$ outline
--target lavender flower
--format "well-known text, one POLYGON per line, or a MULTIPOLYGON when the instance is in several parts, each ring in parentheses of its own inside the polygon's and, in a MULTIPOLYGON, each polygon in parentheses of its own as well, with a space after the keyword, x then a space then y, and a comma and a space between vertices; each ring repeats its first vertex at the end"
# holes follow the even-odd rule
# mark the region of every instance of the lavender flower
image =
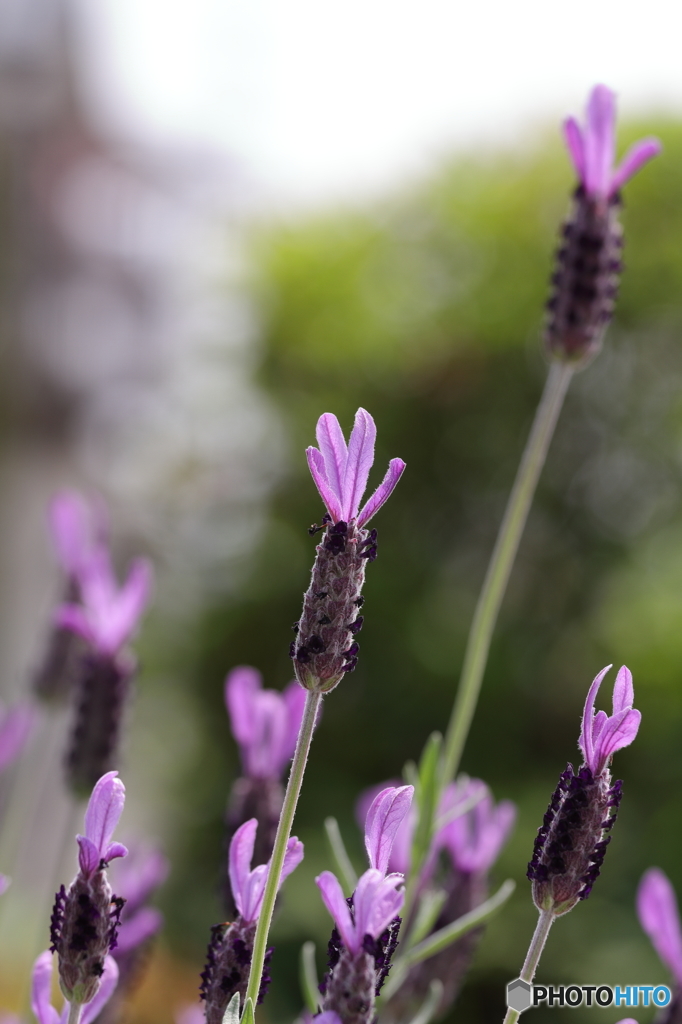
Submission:
POLYGON ((660 142, 651 138, 641 140, 630 149, 619 166, 615 169, 615 94, 604 85, 596 85, 588 101, 585 127, 581 128, 572 117, 564 123, 565 140, 579 180, 572 211, 562 228, 562 242, 558 252, 545 333, 545 342, 549 355, 558 360, 583 365, 598 352, 605 328, 611 318, 618 289, 618 276, 621 270, 622 230, 618 221, 620 202, 619 190, 645 163, 661 150, 660 142))
POLYGON ((82 1004, 89 1003, 99 991, 106 954, 115 947, 120 914, 126 900, 114 896, 106 876, 106 867, 112 859, 127 856, 126 846, 110 841, 122 812, 125 799, 125 789, 116 772, 109 772, 100 779, 94 788, 85 815, 85 836, 77 835, 79 871, 67 892, 63 885, 57 894, 51 921, 51 952, 58 953, 60 986, 67 1000, 82 1004))
POLYGON ((642 927, 649 937, 658 955, 670 970, 675 980, 677 998, 682 988, 682 936, 677 899, 673 888, 669 880, 662 870, 654 867, 649 869, 642 877, 637 894, 637 912, 642 927))
POLYGON ((67 776, 70 784, 77 794, 88 792, 96 780, 115 763, 124 704, 136 665, 133 657, 122 649, 132 635, 148 600, 151 583, 151 565, 144 559, 138 559, 133 563, 126 583, 119 588, 114 574, 108 549, 101 544, 94 547, 77 569, 81 604, 67 603, 60 605, 55 617, 56 623, 81 637, 86 643, 88 649, 81 662, 77 698, 77 712, 67 759, 67 776))
POLYGON ((328 948, 328 971, 320 986, 323 997, 322 1011, 335 1011, 343 1024, 368 1024, 373 1019, 374 1003, 390 970, 392 956, 397 946, 401 920, 398 915, 403 903, 402 874, 387 872, 394 840, 410 809, 414 791, 412 786, 383 788, 371 803, 366 819, 365 841, 370 867, 361 877, 352 896, 347 901, 335 875, 327 871, 315 878, 324 902, 336 924, 328 948))
MULTIPOLYGON (((67 1024, 69 1013, 68 1001, 64 1006, 61 1016, 51 1003, 51 987, 53 966, 51 953, 47 951, 39 955, 35 962, 32 975, 31 996, 31 1008, 38 1024, 67 1024)), ((111 956, 106 956, 103 965, 98 992, 85 1008, 81 1018, 81 1024, 90 1024, 96 1019, 111 997, 117 985, 119 975, 117 965, 111 956)))
POLYGON ((580 900, 588 897, 602 865, 622 794, 622 782, 612 784, 609 766, 613 753, 627 746, 635 739, 642 715, 633 708, 634 693, 631 673, 624 665, 618 673, 613 692, 613 715, 608 717, 604 711, 594 712, 595 699, 602 680, 612 666, 608 666, 597 675, 590 688, 585 705, 579 743, 585 761, 576 774, 570 763, 562 774, 536 839, 527 874, 533 885, 533 899, 539 910, 551 910, 556 917, 566 913, 580 900))
POLYGON ((309 468, 327 510, 322 527, 311 527, 311 534, 323 529, 322 540, 318 546, 310 585, 304 597, 303 613, 295 628, 298 635, 290 650, 298 680, 307 689, 327 693, 337 685, 345 673, 356 667, 359 645, 354 638, 365 621, 359 612, 363 602, 361 595, 367 561, 374 561, 377 553, 377 530, 368 531, 365 526, 393 491, 405 467, 402 459, 392 459, 383 481, 361 509, 360 505, 374 458, 376 427, 369 413, 359 408, 347 447, 337 417, 327 412, 319 418, 316 431, 319 448, 309 447, 306 452, 309 468))
MULTIPOLYGON (((223 1016, 230 999, 238 992, 242 1000, 245 995, 253 950, 253 942, 270 865, 251 867, 258 823, 252 818, 237 830, 230 845, 229 858, 229 874, 232 892, 238 915, 233 923, 214 926, 207 952, 207 964, 202 974, 201 997, 205 1002, 206 1024, 222 1024, 223 1016)), ((279 886, 303 860, 304 846, 296 837, 291 837, 288 842, 279 886)), ((270 948, 265 962, 258 1001, 262 1002, 270 980, 267 971, 272 953, 270 948)))

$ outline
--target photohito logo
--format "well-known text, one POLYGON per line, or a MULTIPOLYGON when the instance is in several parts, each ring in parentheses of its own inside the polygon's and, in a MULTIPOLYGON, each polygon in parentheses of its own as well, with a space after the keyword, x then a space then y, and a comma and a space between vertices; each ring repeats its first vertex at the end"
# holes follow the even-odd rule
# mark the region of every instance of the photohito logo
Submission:
POLYGON ((516 979, 507 985, 507 1006, 520 1013, 531 1007, 542 1005, 565 1007, 593 1006, 608 1007, 612 1005, 619 1007, 665 1007, 671 1002, 671 991, 667 986, 639 985, 617 986, 599 985, 532 985, 520 979, 516 979))

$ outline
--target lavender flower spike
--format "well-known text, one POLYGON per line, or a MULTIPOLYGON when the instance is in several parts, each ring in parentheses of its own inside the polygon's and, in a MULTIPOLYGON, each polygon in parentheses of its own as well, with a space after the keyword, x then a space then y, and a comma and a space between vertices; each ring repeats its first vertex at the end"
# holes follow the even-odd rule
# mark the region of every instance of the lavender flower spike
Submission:
POLYGON ((564 124, 564 136, 579 182, 574 195, 573 208, 562 229, 561 244, 557 254, 545 333, 545 344, 550 357, 582 367, 598 352, 604 331, 613 313, 621 269, 622 230, 618 220, 621 187, 650 159, 661 150, 660 142, 652 138, 640 140, 628 152, 619 166, 614 169, 615 151, 615 96, 605 85, 596 85, 588 102, 585 128, 581 128, 575 119, 569 118, 564 124))
POLYGON ((302 617, 294 627, 298 635, 290 650, 298 680, 307 689, 323 693, 333 690, 345 673, 355 669, 359 647, 355 637, 363 625, 363 616, 358 614, 364 600, 361 595, 367 562, 375 560, 377 553, 377 531, 365 529, 366 524, 391 494, 406 466, 402 459, 392 459, 383 482, 364 505, 360 507, 374 457, 376 428, 371 415, 362 408, 356 414, 354 427, 347 447, 337 418, 331 413, 322 414, 317 425, 318 448, 309 447, 306 453, 311 474, 327 509, 321 527, 311 526, 311 535, 323 529, 322 540, 318 546, 310 585, 305 595, 302 617))
POLYGON ((678 990, 682 989, 682 933, 677 900, 673 887, 664 872, 654 867, 645 872, 640 883, 637 894, 637 912, 641 924, 651 941, 660 958, 669 968, 673 975, 678 990))
MULTIPOLYGON (((258 822, 252 818, 237 830, 230 845, 229 858, 229 874, 233 898, 239 914, 233 923, 214 926, 207 953, 207 964, 202 974, 201 997, 205 1002, 206 1024, 221 1024, 228 1004, 235 993, 239 993, 241 1000, 245 996, 253 952, 253 944, 270 865, 251 866, 258 822)), ((304 845, 294 836, 288 842, 279 885, 303 861, 304 845)), ((258 1000, 259 1004, 264 997, 270 979, 267 970, 273 950, 269 950, 265 960, 258 1000)))
POLYGON ((90 1003, 98 993, 108 952, 115 947, 120 916, 125 900, 114 896, 106 876, 106 867, 112 859, 125 856, 128 852, 122 844, 110 841, 123 809, 125 790, 115 771, 101 778, 94 788, 85 815, 85 836, 77 836, 79 851, 79 871, 68 890, 63 885, 57 894, 51 921, 51 952, 58 953, 60 985, 66 1000, 83 1004, 90 1003))
POLYGON ((589 690, 583 714, 579 745, 585 761, 576 774, 570 763, 563 772, 537 835, 527 874, 533 885, 533 900, 540 911, 552 910, 555 917, 570 911, 579 900, 587 898, 600 872, 622 795, 622 782, 612 784, 609 765, 614 752, 630 744, 637 734, 642 715, 632 707, 634 696, 631 673, 623 666, 617 676, 613 693, 613 715, 609 716, 603 711, 594 714, 594 703, 600 684, 611 666, 607 666, 597 675, 589 690))
MULTIPOLYGON (((51 953, 47 951, 39 955, 35 962, 32 975, 31 994, 31 1008, 38 1024, 67 1024, 69 1013, 69 1006, 67 1001, 60 1015, 51 1003, 51 987, 53 963, 51 953)), ((81 1024, 90 1024, 95 1021, 110 998, 117 986, 119 974, 117 965, 110 955, 105 958, 99 992, 86 1007, 81 1017, 81 1024)))

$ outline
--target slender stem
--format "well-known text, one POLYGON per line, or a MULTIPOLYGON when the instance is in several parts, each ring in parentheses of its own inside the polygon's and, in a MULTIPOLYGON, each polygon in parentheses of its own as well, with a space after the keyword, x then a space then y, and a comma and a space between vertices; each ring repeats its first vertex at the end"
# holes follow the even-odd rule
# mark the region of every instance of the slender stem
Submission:
MULTIPOLYGON (((532 982, 554 918, 553 909, 541 911, 538 920, 519 978, 528 983, 532 982)), ((516 1024, 521 1012, 509 1007, 504 1020, 504 1024, 516 1024)))
POLYGON ((252 960, 245 1000, 251 998, 255 1007, 258 997, 267 944, 268 936, 288 841, 290 837, 294 817, 303 779, 317 714, 322 695, 308 690, 301 724, 277 831, 260 914, 255 935, 252 960))
POLYGON ((445 739, 443 762, 443 785, 447 784, 456 774, 476 707, 487 659, 491 638, 538 481, 568 386, 575 370, 568 364, 554 362, 550 367, 544 389, 503 518, 469 633, 458 691, 445 739))
POLYGON ((83 1004, 74 1001, 69 1004, 68 1024, 80 1024, 81 1017, 83 1009, 83 1004))

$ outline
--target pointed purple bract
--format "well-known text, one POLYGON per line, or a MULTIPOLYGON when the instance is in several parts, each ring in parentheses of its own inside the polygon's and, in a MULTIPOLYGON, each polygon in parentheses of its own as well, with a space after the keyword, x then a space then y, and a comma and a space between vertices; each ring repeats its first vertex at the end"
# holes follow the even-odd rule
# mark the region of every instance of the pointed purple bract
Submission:
POLYGON ((365 844, 371 868, 379 870, 383 875, 387 873, 392 850, 397 833, 409 813, 414 793, 414 786, 386 787, 374 799, 367 813, 365 825, 365 844))
MULTIPOLYGON (((456 817, 440 830, 439 840, 448 850, 456 867, 461 871, 467 873, 486 873, 497 858, 513 827, 516 816, 516 807, 511 801, 505 800, 496 805, 486 787, 485 795, 467 812, 456 817)), ((469 780, 476 783, 481 780, 469 780)))
POLYGON ((360 510, 360 506, 374 458, 376 427, 373 419, 367 411, 361 408, 356 413, 354 425, 347 447, 337 417, 330 413, 323 414, 318 421, 316 433, 319 448, 309 447, 306 453, 311 474, 333 522, 356 520, 359 527, 364 526, 391 494, 404 470, 406 464, 400 459, 391 460, 388 471, 382 483, 360 510))
POLYGON ((587 105, 585 125, 583 129, 573 117, 564 122, 564 136, 576 173, 588 196, 605 200, 609 199, 649 160, 660 152, 662 144, 655 138, 640 139, 628 152, 619 166, 615 169, 615 94, 604 85, 596 85, 592 91, 587 105))
POLYGON ((629 745, 636 737, 641 720, 641 713, 632 707, 634 699, 634 692, 631 672, 624 666, 620 669, 615 682, 613 694, 613 714, 609 717, 602 711, 594 714, 594 704, 600 685, 611 666, 609 665, 596 676, 589 690, 584 709, 579 743, 585 762, 595 777, 601 774, 615 752, 629 745))
POLYGON ((359 879, 353 898, 355 919, 351 915, 340 884, 333 872, 325 871, 315 879, 326 907, 336 924, 344 944, 351 953, 356 954, 363 948, 363 939, 367 935, 376 940, 401 910, 404 900, 404 892, 401 888, 404 876, 396 874, 385 875, 379 870, 370 867, 359 879))
POLYGON ((0 703, 0 771, 4 769, 18 757, 29 737, 36 719, 35 709, 25 701, 7 709, 0 703))
POLYGON ((63 491, 56 494, 51 501, 48 512, 48 523, 53 544, 61 566, 68 576, 76 578, 87 564, 92 553, 98 544, 105 544, 108 531, 107 517, 103 502, 89 502, 78 493, 73 491, 63 491))
MULTIPOLYGON (((258 822, 254 817, 243 824, 235 833, 230 844, 228 866, 230 882, 234 902, 241 917, 246 922, 256 921, 260 913, 270 862, 266 865, 259 865, 251 871, 251 865, 258 822)), ((283 882, 303 860, 305 846, 295 837, 291 837, 288 842, 279 883, 279 887, 283 882)))
POLYGON ((660 958, 670 969, 678 986, 682 985, 682 935, 677 900, 673 887, 664 872, 657 868, 651 868, 643 876, 637 892, 637 911, 640 922, 660 958))
POLYGON ((63 603, 57 610, 55 616, 56 625, 68 629, 84 638, 97 653, 107 656, 114 656, 129 639, 137 627, 140 618, 149 599, 152 580, 151 564, 145 559, 136 559, 132 564, 126 582, 119 588, 113 570, 108 550, 101 544, 90 556, 78 575, 82 604, 63 603))
POLYGON ((295 680, 281 693, 274 690, 263 690, 261 674, 249 666, 240 666, 230 671, 225 683, 225 701, 231 719, 232 731, 239 745, 244 771, 249 778, 279 779, 287 764, 293 755, 302 718, 306 695, 302 687, 295 680))
POLYGON ((115 770, 104 775, 97 783, 92 792, 85 815, 85 836, 76 836, 79 847, 79 865, 83 876, 88 879, 98 870, 101 862, 109 863, 114 858, 126 856, 128 851, 121 843, 111 842, 111 837, 117 825, 123 810, 125 799, 125 788, 115 770))

